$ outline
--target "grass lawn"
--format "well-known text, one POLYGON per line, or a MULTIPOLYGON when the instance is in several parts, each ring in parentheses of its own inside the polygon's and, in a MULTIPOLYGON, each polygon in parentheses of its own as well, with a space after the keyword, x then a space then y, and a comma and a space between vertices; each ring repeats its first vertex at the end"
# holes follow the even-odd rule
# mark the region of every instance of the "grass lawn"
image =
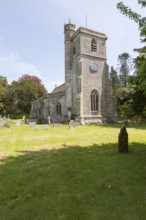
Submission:
POLYGON ((42 124, 39 130, 35 130, 26 125, 19 127, 13 125, 9 128, 0 128, 0 220, 146 220, 146 125, 130 125, 127 129, 129 137, 129 153, 118 153, 118 136, 120 129, 120 125, 86 126, 79 126, 73 129, 68 129, 66 125, 59 127, 50 127, 47 131, 42 124))

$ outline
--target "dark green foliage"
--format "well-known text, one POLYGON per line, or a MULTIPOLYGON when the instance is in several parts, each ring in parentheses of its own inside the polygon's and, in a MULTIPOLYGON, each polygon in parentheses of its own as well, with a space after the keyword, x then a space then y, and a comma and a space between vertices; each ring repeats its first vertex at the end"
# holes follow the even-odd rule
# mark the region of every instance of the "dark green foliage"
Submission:
POLYGON ((7 106, 8 102, 7 104, 8 92, 8 87, 9 89, 8 83, 6 77, 0 76, 0 114, 3 115, 1 114, 6 114, 6 110, 7 106))
POLYGON ((15 119, 16 118, 18 117, 15 115, 29 115, 30 112, 31 102, 47 94, 47 91, 42 83, 42 81, 36 76, 25 74, 26 75, 22 75, 18 81, 13 81, 9 86, 6 77, 0 76, 0 115, 13 115, 15 119))
MULTIPOLYGON (((142 17, 141 15, 137 13, 132 11, 129 7, 125 6, 122 2, 120 2, 117 4, 117 8, 121 11, 121 13, 127 16, 131 19, 135 21, 138 25, 140 31, 141 41, 142 43, 146 42, 146 17, 142 17)), ((145 57, 146 51, 146 47, 145 44, 142 48, 136 49, 134 50, 137 51, 140 53, 139 58, 140 59, 145 57)), ((138 0, 138 5, 139 3, 142 7, 146 7, 146 2, 143 0, 138 0)))
POLYGON ((110 72, 110 79, 112 83, 112 87, 114 95, 116 95, 117 90, 119 87, 119 79, 117 73, 117 72, 112 65, 110 72))
POLYGON ((130 88, 128 82, 129 75, 132 68, 132 62, 131 58, 129 54, 125 52, 118 56, 118 67, 116 72, 112 66, 111 69, 110 74, 110 78, 112 82, 113 94, 114 94, 118 116, 131 118, 132 116, 133 118, 134 113, 132 110, 132 99, 133 89, 130 88))
MULTIPOLYGON (((131 89, 132 87, 132 93, 130 97, 130 103, 131 113, 135 115, 136 116, 146 117, 146 70, 146 46, 144 45, 143 47, 138 49, 133 49, 138 52, 139 52, 139 56, 135 59, 135 71, 134 75, 129 77, 128 80, 128 85, 131 89)), ((141 42, 145 43, 146 41, 146 17, 142 17, 141 15, 137 13, 132 11, 129 7, 125 6, 122 2, 120 2, 117 4, 117 8, 121 11, 121 13, 127 16, 131 19, 135 21, 138 25, 140 32, 141 42)), ((146 7, 146 1, 142 0, 138 0, 138 5, 139 3, 142 7, 146 7)), ((124 106, 127 106, 128 103, 126 102, 125 101, 124 106)))
POLYGON ((133 117, 135 114, 133 110, 133 89, 128 87, 121 87, 123 88, 119 88, 117 94, 117 112, 120 117, 124 117, 129 118, 133 117))
MULTIPOLYGON (((29 75, 24 75, 28 77, 24 77, 23 76, 17 81, 13 81, 11 85, 11 93, 12 97, 13 109, 12 113, 16 113, 29 114, 31 105, 31 102, 44 95, 48 93, 47 92, 44 86, 41 82, 41 80, 37 81, 32 78, 34 77, 29 77, 27 76, 29 75)), ((36 80, 36 77, 35 78, 36 80)))
POLYGON ((128 77, 132 68, 132 61, 130 55, 127 53, 125 52, 121 54, 118 57, 118 73, 120 85, 122 87, 127 87, 128 79, 128 77))

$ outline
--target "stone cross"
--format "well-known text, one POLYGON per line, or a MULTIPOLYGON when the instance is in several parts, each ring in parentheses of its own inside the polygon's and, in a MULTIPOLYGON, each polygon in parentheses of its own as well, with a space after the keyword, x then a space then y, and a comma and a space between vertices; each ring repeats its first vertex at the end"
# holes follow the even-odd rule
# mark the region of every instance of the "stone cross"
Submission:
POLYGON ((127 134, 126 126, 123 126, 120 131, 118 138, 118 151, 121 152, 128 152, 128 132, 127 134))
POLYGON ((50 125, 51 124, 50 119, 52 117, 48 116, 48 124, 50 125))

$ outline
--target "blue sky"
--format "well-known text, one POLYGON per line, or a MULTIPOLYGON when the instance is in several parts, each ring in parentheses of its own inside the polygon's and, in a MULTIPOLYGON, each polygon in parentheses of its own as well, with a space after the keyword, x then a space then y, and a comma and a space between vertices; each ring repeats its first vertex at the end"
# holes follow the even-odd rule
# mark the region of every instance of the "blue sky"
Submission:
MULTIPOLYGON (((116 67, 118 55, 124 52, 128 52, 133 58, 137 55, 132 49, 141 47, 138 26, 132 21, 120 13, 120 11, 116 9, 117 0, 38 0, 1 0, 0 11, 0 75, 7 77, 8 82, 10 83, 14 80, 18 80, 23 74, 35 75, 39 77, 49 92, 51 92, 55 85, 59 85, 64 82, 64 24, 69 22, 69 18, 72 23, 76 25, 77 28, 81 26, 86 27, 86 14, 87 16, 87 27, 94 30, 105 33, 108 37, 107 44, 107 65, 116 67)), ((124 3, 135 11, 144 15, 146 9, 141 9, 136 0, 123 0, 124 3)))

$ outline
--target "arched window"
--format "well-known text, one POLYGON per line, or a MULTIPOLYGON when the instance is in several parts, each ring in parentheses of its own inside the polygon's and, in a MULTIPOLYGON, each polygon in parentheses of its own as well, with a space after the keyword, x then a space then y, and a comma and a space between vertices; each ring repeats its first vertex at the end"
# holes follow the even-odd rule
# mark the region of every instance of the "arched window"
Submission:
POLYGON ((98 111, 98 92, 96 90, 92 90, 91 95, 91 111, 98 111))
POLYGON ((91 52, 97 52, 97 44, 95 39, 92 39, 91 42, 91 52))
POLYGON ((61 104, 59 102, 56 106, 56 111, 59 116, 61 113, 61 104))

